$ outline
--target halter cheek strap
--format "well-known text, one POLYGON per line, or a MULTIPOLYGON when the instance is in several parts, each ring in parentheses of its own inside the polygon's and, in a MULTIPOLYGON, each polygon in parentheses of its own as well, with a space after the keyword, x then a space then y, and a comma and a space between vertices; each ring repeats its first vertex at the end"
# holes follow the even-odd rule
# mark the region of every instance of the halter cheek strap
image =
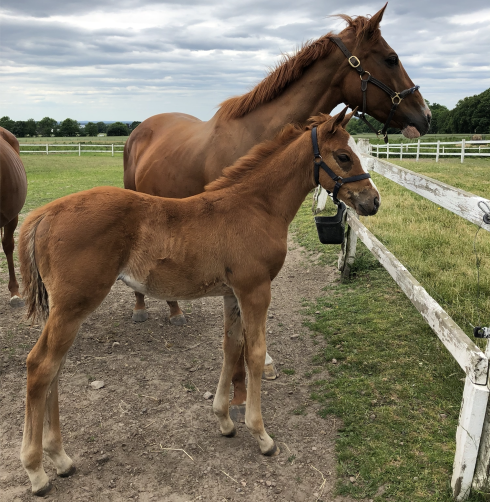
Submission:
POLYGON ((330 40, 336 44, 348 60, 350 66, 358 72, 361 80, 361 88, 363 96, 363 105, 361 115, 356 111, 356 116, 369 126, 372 131, 378 135, 382 135, 385 143, 388 143, 388 138, 387 131, 389 126, 398 106, 406 96, 415 92, 421 87, 417 85, 401 92, 396 92, 382 82, 371 76, 370 73, 362 68, 360 61, 356 56, 352 55, 343 43, 338 37, 330 37, 330 40), (367 105, 367 88, 369 82, 377 86, 389 95, 392 101, 392 106, 387 119, 382 129, 378 131, 373 126, 365 117, 367 105))
POLYGON ((319 176, 320 168, 324 170, 335 182, 333 193, 327 190, 328 193, 332 193, 333 202, 338 205, 340 201, 336 198, 341 187, 346 183, 358 181, 365 179, 371 178, 370 173, 365 173, 346 178, 343 178, 334 173, 323 160, 320 154, 317 133, 317 127, 312 127, 311 133, 313 149, 313 153, 315 158, 314 163, 314 177, 316 186, 320 185, 319 176))

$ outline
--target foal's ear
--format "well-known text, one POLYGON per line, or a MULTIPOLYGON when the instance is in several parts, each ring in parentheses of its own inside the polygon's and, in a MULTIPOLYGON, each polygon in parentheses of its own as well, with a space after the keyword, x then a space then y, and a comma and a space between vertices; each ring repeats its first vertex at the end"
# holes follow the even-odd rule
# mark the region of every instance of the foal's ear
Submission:
POLYGON ((341 124, 344 129, 353 116, 354 116, 358 109, 358 107, 354 107, 356 108, 350 113, 346 115, 341 124))
POLYGON ((346 115, 346 113, 349 107, 347 105, 342 111, 335 116, 331 118, 327 125, 327 129, 330 133, 334 134, 338 128, 340 126, 341 126, 346 115))
POLYGON ((379 11, 370 18, 369 22, 369 26, 367 30, 367 33, 369 37, 373 35, 379 28, 379 26, 383 17, 384 12, 388 4, 388 1, 379 11))

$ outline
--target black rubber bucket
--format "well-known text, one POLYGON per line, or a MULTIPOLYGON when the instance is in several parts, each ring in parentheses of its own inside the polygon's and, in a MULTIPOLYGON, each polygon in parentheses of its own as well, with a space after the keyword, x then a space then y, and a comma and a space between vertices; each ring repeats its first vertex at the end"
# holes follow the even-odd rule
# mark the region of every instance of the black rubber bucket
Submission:
POLYGON ((329 217, 323 216, 315 216, 315 220, 317 228, 319 239, 322 244, 343 244, 345 232, 344 215, 346 207, 342 201, 338 205, 337 215, 329 217))

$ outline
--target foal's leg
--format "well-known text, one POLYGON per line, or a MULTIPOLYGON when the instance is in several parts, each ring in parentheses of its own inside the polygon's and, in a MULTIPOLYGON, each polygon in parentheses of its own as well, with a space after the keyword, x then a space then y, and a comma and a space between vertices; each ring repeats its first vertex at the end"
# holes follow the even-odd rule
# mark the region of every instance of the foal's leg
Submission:
MULTIPOLYGON (((136 302, 133 311, 132 320, 135 322, 143 322, 148 319, 148 315, 145 304, 144 299, 144 294, 135 291, 136 302)), ((186 321, 185 317, 178 304, 178 302, 174 301, 168 301, 167 303, 170 309, 170 323, 173 325, 184 325, 186 321)))
POLYGON ((235 296, 226 296, 224 299, 224 327, 225 329, 223 343, 224 360, 218 386, 213 404, 213 410, 220 422, 220 428, 223 435, 232 437, 237 433, 234 424, 229 415, 229 391, 234 367, 242 351, 244 341, 240 310, 235 296))
POLYGON ((32 486, 32 492, 36 495, 42 496, 52 488, 49 479, 44 470, 42 461, 44 440, 44 450, 54 463, 59 475, 66 476, 74 472, 73 461, 65 454, 62 444, 59 426, 58 397, 58 377, 67 352, 75 338, 81 323, 86 316, 74 318, 67 309, 63 315, 54 307, 51 312, 41 336, 28 356, 27 361, 27 386, 25 422, 23 440, 21 450, 21 461, 29 476, 32 486))
POLYGON ((270 303, 270 283, 265 283, 248 292, 238 295, 240 304, 245 337, 245 356, 249 374, 245 421, 246 426, 258 442, 261 452, 267 456, 277 455, 280 451, 265 430, 261 412, 261 379, 265 361, 266 351, 265 335, 267 311, 270 303))
POLYGON ((11 296, 10 301, 10 307, 16 308, 24 306, 24 301, 20 296, 19 289, 19 285, 16 279, 15 273, 13 256, 14 246, 14 232, 18 223, 18 216, 17 216, 4 227, 4 232, 2 240, 2 246, 7 260, 9 275, 9 280, 8 287, 11 296))
POLYGON ((178 326, 184 325, 186 323, 186 319, 177 301, 167 301, 167 303, 170 309, 170 314, 169 316, 170 324, 178 326))

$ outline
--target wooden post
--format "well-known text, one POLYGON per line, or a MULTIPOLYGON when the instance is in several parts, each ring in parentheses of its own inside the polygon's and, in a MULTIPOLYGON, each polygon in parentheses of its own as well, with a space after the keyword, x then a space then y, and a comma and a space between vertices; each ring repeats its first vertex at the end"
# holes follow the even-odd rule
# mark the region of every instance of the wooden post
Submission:
POLYGON ((112 158, 114 155, 114 144, 112 144, 112 158))
POLYGON ((461 148, 461 163, 465 162, 464 161, 465 149, 465 139, 462 139, 461 148))
POLYGON ((46 144, 46 154, 48 155, 49 154, 48 151, 48 144, 46 144))
MULTIPOLYGON (((341 272, 341 280, 344 281, 350 278, 350 271, 355 260, 356 249, 357 243, 357 236, 353 229, 348 224, 344 241, 342 245, 341 252, 339 256, 338 263, 338 267, 341 272)), ((348 208, 348 211, 352 211, 352 217, 354 214, 357 219, 357 215, 352 209, 348 208)))
POLYGON ((400 159, 404 158, 403 157, 403 145, 404 144, 400 143, 400 159))
POLYGON ((419 161, 420 151, 420 137, 418 140, 417 146, 416 161, 419 161))
POLYGON ((389 143, 387 143, 386 146, 386 151, 387 157, 386 157, 388 160, 389 156, 389 143))
POLYGON ((436 162, 440 161, 439 160, 440 143, 440 140, 437 141, 436 158, 436 162))
POLYGON ((78 147, 79 145, 79 156, 81 156, 81 144, 79 143, 78 147))
POLYGON ((456 435, 456 450, 451 485, 455 500, 460 501, 466 500, 469 496, 473 481, 480 442, 488 399, 488 395, 489 391, 487 385, 475 385, 467 375, 465 380, 465 384, 462 403, 456 435))

